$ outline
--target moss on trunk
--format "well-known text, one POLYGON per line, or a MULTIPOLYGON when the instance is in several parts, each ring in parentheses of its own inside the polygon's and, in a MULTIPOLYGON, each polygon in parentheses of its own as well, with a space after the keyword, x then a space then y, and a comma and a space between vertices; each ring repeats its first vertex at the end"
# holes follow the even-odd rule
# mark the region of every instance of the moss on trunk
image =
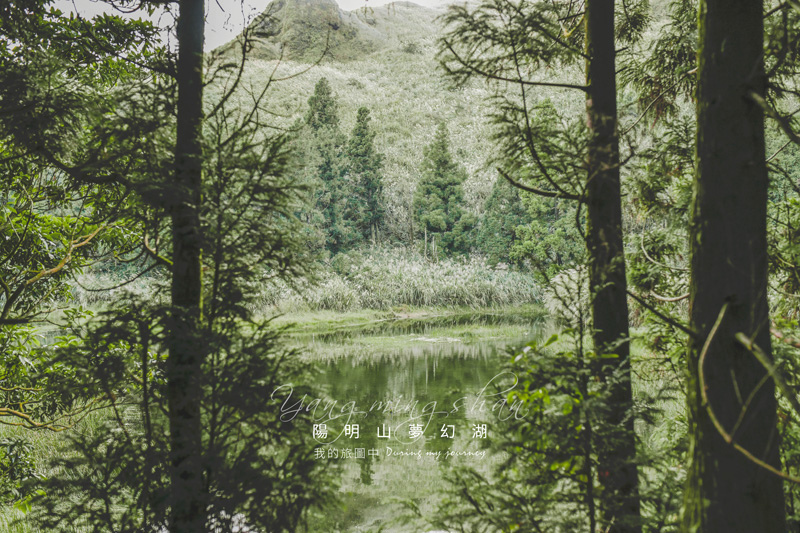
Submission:
POLYGON ((700 6, 697 106, 697 163, 690 235, 691 269, 690 321, 695 335, 689 350, 690 473, 684 504, 683 531, 716 533, 755 532, 785 532, 784 501, 781 480, 752 462, 726 442, 713 424, 702 398, 701 386, 705 386, 710 407, 726 432, 733 434, 735 442, 777 468, 779 464, 774 387, 759 362, 734 338, 739 331, 752 338, 765 352, 770 353, 769 322, 767 302, 767 244, 766 237, 767 175, 765 160, 763 112, 748 95, 751 91, 764 95, 762 3, 745 0, 703 0, 700 6), (703 367, 705 383, 699 381, 699 361, 707 342, 703 367))

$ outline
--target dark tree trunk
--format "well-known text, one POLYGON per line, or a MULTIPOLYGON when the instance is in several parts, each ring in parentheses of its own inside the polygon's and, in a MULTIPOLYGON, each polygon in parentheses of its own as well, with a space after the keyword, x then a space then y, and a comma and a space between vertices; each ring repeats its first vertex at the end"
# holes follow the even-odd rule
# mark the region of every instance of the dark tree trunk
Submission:
POLYGON ((587 247, 589 254, 589 274, 594 347, 598 354, 617 354, 617 358, 601 359, 600 378, 607 380, 611 390, 608 417, 605 421, 613 434, 599 453, 598 473, 603 490, 599 497, 606 529, 613 532, 641 532, 637 468, 635 462, 635 437, 633 429, 627 294, 624 251, 623 246, 616 94, 614 0, 588 0, 586 10, 586 41, 587 117, 589 129, 587 199, 587 247))
POLYGON ((198 533, 205 530, 206 507, 201 474, 201 417, 200 408, 201 386, 200 379, 203 356, 203 343, 201 337, 202 299, 201 261, 202 241, 199 211, 201 199, 202 163, 202 119, 204 0, 181 0, 178 27, 178 68, 177 73, 178 95, 177 137, 175 153, 176 177, 171 215, 173 228, 172 314, 168 337, 167 388, 169 413, 171 477, 170 500, 171 512, 169 529, 171 533, 198 533))
POLYGON ((710 339, 704 358, 703 373, 708 403, 724 431, 733 435, 734 442, 772 466, 779 468, 779 440, 776 429, 776 401, 772 379, 761 382, 767 372, 754 356, 734 338, 740 331, 753 339, 766 354, 770 354, 769 322, 767 302, 767 254, 766 225, 768 181, 765 160, 764 115, 748 93, 764 94, 762 2, 750 0, 704 0, 700 2, 697 107, 697 167, 690 234, 691 270, 690 321, 696 335, 689 350, 689 396, 691 464, 685 497, 683 530, 703 533, 785 532, 784 500, 781 480, 750 460, 723 439, 703 403, 699 364, 706 342, 710 339))

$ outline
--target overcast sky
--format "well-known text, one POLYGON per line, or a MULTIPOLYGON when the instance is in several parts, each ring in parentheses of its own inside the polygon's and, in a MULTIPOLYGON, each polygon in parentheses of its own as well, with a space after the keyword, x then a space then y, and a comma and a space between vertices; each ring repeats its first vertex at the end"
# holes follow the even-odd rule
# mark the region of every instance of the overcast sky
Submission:
MULTIPOLYGON (((227 42, 239 34, 247 21, 264 11, 271 0, 206 0, 207 15, 206 40, 205 49, 213 49, 227 42)), ((87 18, 99 13, 112 11, 105 3, 99 0, 55 0, 54 4, 64 12, 75 11, 87 18)), ((336 0, 343 10, 351 10, 367 6, 375 7, 386 4, 393 0, 336 0)), ((449 3, 448 0, 412 0, 418 4, 430 7, 440 6, 449 3)))

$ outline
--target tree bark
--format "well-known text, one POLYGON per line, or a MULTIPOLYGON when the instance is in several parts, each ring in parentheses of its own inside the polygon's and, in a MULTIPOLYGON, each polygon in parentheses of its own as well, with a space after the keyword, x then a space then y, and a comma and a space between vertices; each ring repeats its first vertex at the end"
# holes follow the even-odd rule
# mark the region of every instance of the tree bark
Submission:
POLYGON ((202 161, 204 0, 181 0, 178 24, 178 76, 177 135, 175 153, 175 184, 171 213, 173 237, 172 297, 172 311, 168 334, 167 388, 170 432, 170 533, 198 533, 205 530, 206 506, 202 481, 201 437, 201 375, 204 349, 201 334, 202 306, 202 288, 201 269, 202 235, 199 210, 201 205, 202 161))
POLYGON ((690 322, 697 335, 689 346, 690 469, 684 503, 683 532, 737 532, 782 533, 786 530, 782 481, 744 456, 722 437, 709 414, 709 406, 724 431, 732 435, 736 443, 776 468, 780 468, 774 385, 766 376, 766 370, 748 350, 734 339, 742 331, 767 353, 771 354, 767 300, 767 251, 766 228, 768 178, 765 161, 764 118, 762 109, 749 97, 751 91, 763 96, 765 90, 762 3, 751 0, 703 0, 700 4, 698 61, 696 171, 690 235, 691 259, 690 322), (708 406, 703 404, 702 387, 706 390, 708 406), (703 384, 700 379, 701 356, 703 360, 703 384))
POLYGON ((589 132, 586 199, 587 203, 587 249, 589 253, 589 274, 593 328, 593 343, 598 354, 617 354, 616 358, 600 359, 599 376, 609 384, 610 392, 607 419, 603 421, 614 433, 598 453, 600 482, 603 487, 600 500, 605 525, 603 529, 612 532, 640 532, 640 505, 638 489, 638 471, 635 461, 635 437, 631 410, 633 406, 629 357, 629 337, 627 291, 622 231, 619 142, 617 124, 614 10, 614 0, 588 0, 586 8, 586 84, 588 88, 586 105, 589 132))

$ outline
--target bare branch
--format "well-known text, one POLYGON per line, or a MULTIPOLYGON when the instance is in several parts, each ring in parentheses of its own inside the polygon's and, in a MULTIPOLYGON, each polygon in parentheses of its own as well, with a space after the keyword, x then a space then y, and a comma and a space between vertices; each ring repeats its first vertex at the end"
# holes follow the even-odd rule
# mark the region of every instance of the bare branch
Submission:
POLYGON ((681 301, 688 298, 691 294, 688 292, 679 296, 673 297, 664 297, 652 292, 649 294, 655 299, 664 302, 674 302, 681 301))
POLYGON ((629 290, 626 293, 633 298, 644 307, 657 316, 669 324, 679 329, 693 338, 697 338, 697 334, 692 329, 661 312, 651 305, 642 297, 629 290))

